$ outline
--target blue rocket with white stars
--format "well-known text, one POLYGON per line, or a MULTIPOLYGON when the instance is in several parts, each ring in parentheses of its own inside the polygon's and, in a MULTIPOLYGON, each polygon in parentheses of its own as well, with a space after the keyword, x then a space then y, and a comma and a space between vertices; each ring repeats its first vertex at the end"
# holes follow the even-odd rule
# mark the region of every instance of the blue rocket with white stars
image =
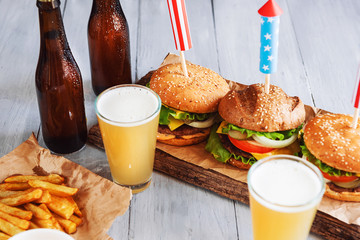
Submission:
POLYGON ((280 16, 283 12, 274 0, 269 0, 264 6, 260 8, 258 12, 261 16, 261 33, 260 40, 261 38, 260 53, 260 62, 259 69, 262 73, 266 74, 270 74, 276 72, 277 68, 278 51, 279 39, 279 32, 280 16))

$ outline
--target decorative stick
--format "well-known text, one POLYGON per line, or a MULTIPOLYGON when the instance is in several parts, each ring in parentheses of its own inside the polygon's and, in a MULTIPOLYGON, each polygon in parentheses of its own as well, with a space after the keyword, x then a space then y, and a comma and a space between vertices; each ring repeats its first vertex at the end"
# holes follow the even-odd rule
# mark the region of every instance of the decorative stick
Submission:
POLYGON ((265 74, 265 93, 268 94, 269 94, 270 84, 270 74, 265 74))
POLYGON ((356 130, 358 121, 359 113, 359 108, 355 108, 354 114, 353 116, 353 120, 351 126, 354 130, 355 128, 356 130))
POLYGON ((180 56, 182 68, 183 72, 186 77, 188 77, 187 66, 186 67, 186 62, 184 54, 184 51, 180 51, 180 56))

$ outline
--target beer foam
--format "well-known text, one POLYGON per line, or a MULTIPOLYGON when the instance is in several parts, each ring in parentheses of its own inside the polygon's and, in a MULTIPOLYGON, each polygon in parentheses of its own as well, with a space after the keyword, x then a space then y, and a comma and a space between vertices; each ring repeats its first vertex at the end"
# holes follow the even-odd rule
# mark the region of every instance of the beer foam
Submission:
POLYGON ((283 159, 279 159, 266 162, 256 167, 252 173, 249 181, 252 187, 249 192, 255 191, 257 193, 252 195, 255 199, 263 205, 274 210, 290 212, 299 211, 313 207, 321 200, 320 194, 323 189, 323 184, 315 172, 302 163, 295 161, 283 159), (292 209, 286 207, 296 207, 292 209))
POLYGON ((151 91, 144 87, 128 86, 126 87, 121 87, 115 88, 110 91, 105 92, 98 97, 96 104, 97 113, 104 121, 121 126, 135 126, 143 124, 152 120, 160 110, 161 105, 161 101, 159 97, 151 91))

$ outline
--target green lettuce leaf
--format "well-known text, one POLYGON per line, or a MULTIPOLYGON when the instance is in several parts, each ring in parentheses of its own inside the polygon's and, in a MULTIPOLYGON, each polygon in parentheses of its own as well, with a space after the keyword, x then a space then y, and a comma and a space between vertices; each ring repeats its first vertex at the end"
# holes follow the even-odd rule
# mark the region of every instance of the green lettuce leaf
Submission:
POLYGON ((352 176, 356 174, 354 173, 353 173, 337 169, 326 164, 322 162, 313 155, 311 153, 306 146, 305 143, 302 142, 300 146, 302 151, 303 156, 307 157, 307 160, 314 164, 315 165, 322 171, 330 175, 331 176, 352 176))
POLYGON ((195 121, 193 120, 199 121, 203 121, 207 119, 212 115, 207 113, 201 113, 203 114, 184 112, 176 114, 176 112, 170 108, 169 108, 164 105, 162 105, 161 108, 159 120, 159 124, 164 125, 168 125, 170 122, 169 118, 170 116, 176 119, 186 121, 195 121))
POLYGON ((289 138, 293 135, 298 133, 302 128, 302 125, 295 129, 291 129, 286 131, 268 132, 260 132, 247 129, 239 127, 230 123, 228 123, 222 130, 223 133, 227 133, 231 130, 234 130, 239 131, 242 133, 246 133, 248 138, 249 138, 253 135, 261 136, 265 136, 267 138, 274 140, 284 140, 289 138))
POLYGON ((244 164, 248 164, 252 165, 257 161, 254 157, 248 158, 246 158, 242 156, 238 156, 229 152, 228 150, 224 148, 218 135, 216 132, 218 125, 216 125, 216 124, 212 127, 211 132, 206 145, 205 149, 214 156, 214 158, 221 162, 225 163, 232 157, 236 159, 237 160, 241 160, 244 164))
POLYGON ((169 118, 170 114, 174 113, 176 112, 168 108, 163 105, 161 107, 159 119, 159 124, 162 125, 168 125, 170 123, 169 118))

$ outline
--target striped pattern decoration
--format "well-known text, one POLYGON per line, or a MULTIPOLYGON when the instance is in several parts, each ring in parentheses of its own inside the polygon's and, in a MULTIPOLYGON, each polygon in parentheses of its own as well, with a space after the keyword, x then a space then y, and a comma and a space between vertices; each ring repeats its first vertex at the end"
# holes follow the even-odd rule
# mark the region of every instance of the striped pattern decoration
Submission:
POLYGON ((185 2, 185 0, 167 0, 170 17, 172 26, 173 32, 176 48, 177 50, 182 51, 189 50, 192 46, 190 31, 188 23, 185 2))
POLYGON ((359 108, 360 96, 360 65, 359 65, 356 81, 356 85, 354 89, 353 98, 352 97, 353 104, 355 108, 359 108))

